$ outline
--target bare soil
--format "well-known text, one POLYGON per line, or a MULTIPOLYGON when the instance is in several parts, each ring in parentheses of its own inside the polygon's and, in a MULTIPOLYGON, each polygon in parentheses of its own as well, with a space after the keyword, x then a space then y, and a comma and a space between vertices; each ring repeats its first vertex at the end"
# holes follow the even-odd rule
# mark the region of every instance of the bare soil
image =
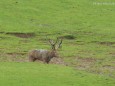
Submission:
POLYGON ((78 63, 77 62, 78 66, 77 64, 76 68, 81 70, 85 70, 91 67, 96 61, 96 59, 92 58, 78 58, 80 57, 76 58, 76 60, 78 63))
POLYGON ((50 62, 50 64, 58 64, 66 66, 68 65, 62 60, 64 59, 58 58, 52 58, 50 62))
POLYGON ((13 32, 9 32, 5 34, 13 35, 20 38, 30 38, 35 36, 35 34, 33 33, 19 33, 15 32, 17 33, 13 32))
POLYGON ((0 58, 1 56, 0 61, 4 61, 7 62, 5 61, 12 62, 27 62, 27 58, 25 58, 26 54, 24 53, 17 53, 13 52, 15 53, 2 53, 0 56, 0 58), (2 58, 3 57, 5 58, 2 58))
POLYGON ((115 44, 115 42, 99 42, 99 44, 104 45, 110 46, 111 45, 115 44))
MULTIPOLYGON (((7 58, 3 59, 0 60, 4 61, 8 61, 13 62, 11 61, 16 62, 29 62, 29 60, 27 54, 28 53, 20 53, 15 52, 11 53, 8 53, 3 55, 7 58), (26 55, 26 59, 25 57, 26 55)), ((48 63, 51 64, 58 64, 67 66, 67 64, 62 60, 64 59, 58 58, 54 58, 56 57, 52 58, 50 62, 48 63)), ((36 60, 36 62, 39 62, 44 63, 42 61, 36 60)), ((2 56, 1 55, 1 57, 2 57, 2 56)))
POLYGON ((110 46, 115 44, 115 42, 107 42, 109 41, 101 42, 97 41, 93 41, 89 43, 96 43, 102 45, 110 46))
MULTIPOLYGON (((112 73, 115 71, 115 66, 109 65, 104 65, 97 68, 93 68, 95 67, 95 63, 99 60, 92 58, 83 58, 77 57, 75 60, 77 64, 76 63, 73 67, 78 70, 82 70, 94 73, 103 74, 104 72, 109 71, 109 75, 112 77, 115 77, 112 73)), ((5 58, 0 58, 0 61, 17 62, 29 62, 29 60, 27 54, 28 53, 19 53, 13 52, 15 53, 9 53, 0 55, 0 57, 7 57, 5 58)), ((73 66, 71 64, 64 62, 65 61, 61 58, 54 58, 56 57, 52 58, 50 62, 48 63, 51 64, 56 64, 66 66, 73 66)), ((44 63, 44 62, 37 60, 36 61, 37 62, 45 64, 44 63)))

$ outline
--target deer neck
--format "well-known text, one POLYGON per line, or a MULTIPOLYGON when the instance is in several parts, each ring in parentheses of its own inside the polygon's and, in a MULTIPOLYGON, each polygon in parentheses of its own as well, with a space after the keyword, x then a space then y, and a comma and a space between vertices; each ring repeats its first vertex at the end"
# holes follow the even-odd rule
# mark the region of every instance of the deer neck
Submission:
POLYGON ((52 57, 56 57, 56 50, 52 50, 51 49, 50 54, 52 57))

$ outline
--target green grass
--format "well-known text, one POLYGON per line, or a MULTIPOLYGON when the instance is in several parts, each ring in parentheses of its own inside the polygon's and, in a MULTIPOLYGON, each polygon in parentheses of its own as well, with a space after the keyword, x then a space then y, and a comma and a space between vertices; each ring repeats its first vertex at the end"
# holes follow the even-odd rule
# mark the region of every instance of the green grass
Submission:
POLYGON ((1 62, 0 65, 0 86, 39 86, 37 85, 42 86, 82 86, 80 85, 85 86, 114 86, 115 82, 114 83, 114 79, 107 77, 96 75, 84 72, 78 71, 77 72, 73 69, 69 67, 60 66, 54 65, 41 64, 35 63, 11 63, 1 62))
POLYGON ((59 53, 61 58, 70 66, 75 68, 78 70, 82 70, 93 73, 100 74, 105 75, 103 76, 115 77, 115 44, 115 9, 115 5, 97 5, 93 3, 98 2, 102 3, 105 2, 115 3, 115 1, 113 0, 107 1, 109 0, 79 0, 81 1, 73 0, 20 0, 0 0, 0 62, 10 62, 21 61, 25 62, 28 58, 27 54, 29 50, 36 49, 50 49, 50 45, 46 39, 46 35, 47 36, 52 39, 56 39, 58 37, 65 37, 63 41, 62 47, 63 48, 58 50, 59 53), (9 33, 22 33, 24 34, 31 33, 35 34, 35 36, 28 38, 21 38, 14 35, 8 34, 9 33), (73 37, 73 39, 69 38, 73 37))

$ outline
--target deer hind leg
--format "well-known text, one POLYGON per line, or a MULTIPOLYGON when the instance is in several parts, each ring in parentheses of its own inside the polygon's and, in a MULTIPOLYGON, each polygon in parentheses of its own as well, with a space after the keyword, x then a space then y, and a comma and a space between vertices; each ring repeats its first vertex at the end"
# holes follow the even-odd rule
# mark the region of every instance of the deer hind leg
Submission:
POLYGON ((33 62, 37 59, 33 57, 29 57, 29 61, 32 62, 33 62))
POLYGON ((44 59, 44 63, 45 63, 49 64, 50 60, 51 59, 44 59))
POLYGON ((42 61, 45 65, 47 63, 48 64, 46 59, 44 58, 43 57, 42 61))

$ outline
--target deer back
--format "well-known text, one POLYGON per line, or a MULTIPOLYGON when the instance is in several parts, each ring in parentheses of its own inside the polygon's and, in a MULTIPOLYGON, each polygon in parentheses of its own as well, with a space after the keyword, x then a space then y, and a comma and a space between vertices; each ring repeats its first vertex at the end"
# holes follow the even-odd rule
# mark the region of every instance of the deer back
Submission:
POLYGON ((42 49, 38 50, 33 50, 29 52, 29 57, 34 59, 43 60, 49 60, 54 57, 56 57, 56 52, 47 50, 43 50, 42 49))
POLYGON ((31 56, 35 58, 40 58, 45 57, 43 58, 47 57, 47 55, 49 51, 47 50, 39 50, 35 49, 37 50, 33 50, 29 52, 29 56, 31 56))

